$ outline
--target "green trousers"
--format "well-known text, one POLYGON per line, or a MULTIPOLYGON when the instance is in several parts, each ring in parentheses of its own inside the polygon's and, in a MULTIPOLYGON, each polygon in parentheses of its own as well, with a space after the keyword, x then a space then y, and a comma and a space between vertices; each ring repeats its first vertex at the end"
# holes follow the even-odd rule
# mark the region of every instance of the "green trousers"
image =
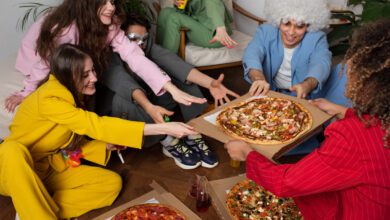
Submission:
POLYGON ((215 33, 215 30, 210 29, 203 25, 199 22, 191 17, 183 13, 178 12, 175 8, 164 8, 160 13, 158 18, 157 33, 157 43, 175 53, 177 53, 179 48, 180 40, 180 28, 185 27, 189 29, 186 35, 189 41, 200 47, 213 48, 223 47, 219 42, 209 43, 209 42, 213 37, 215 33))

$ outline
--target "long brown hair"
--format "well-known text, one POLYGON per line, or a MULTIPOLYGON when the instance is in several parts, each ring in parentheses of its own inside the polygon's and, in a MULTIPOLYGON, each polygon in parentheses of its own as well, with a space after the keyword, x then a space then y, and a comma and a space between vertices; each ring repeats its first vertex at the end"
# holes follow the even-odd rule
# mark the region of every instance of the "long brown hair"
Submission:
POLYGON ((366 125, 371 126, 379 121, 374 118, 378 118, 383 128, 386 132, 384 138, 384 145, 389 148, 390 128, 390 41, 390 19, 384 19, 376 22, 367 24, 354 32, 351 41, 351 46, 347 52, 344 61, 350 60, 349 70, 350 78, 355 79, 349 87, 349 92, 348 96, 354 103, 353 107, 361 119, 366 125), (362 118, 363 114, 367 114, 372 117, 368 120, 362 118))
MULTIPOLYGON (((72 24, 76 25, 78 32, 78 36, 75 36, 77 41, 76 44, 92 52, 90 55, 95 63, 97 72, 100 72, 106 66, 109 52, 109 45, 107 44, 108 26, 102 23, 98 15, 98 11, 101 6, 105 5, 108 0, 65 0, 62 4, 50 11, 42 24, 39 36, 37 40, 37 46, 36 51, 42 58, 48 61, 55 48, 58 46, 56 40, 72 24)), ((115 14, 121 18, 123 15, 122 10, 120 6, 119 1, 115 1, 115 5, 116 9, 115 14)))
MULTIPOLYGON (((53 74, 59 82, 69 90, 73 96, 77 107, 86 110, 86 96, 81 93, 83 85, 83 81, 85 62, 86 59, 91 58, 88 54, 78 46, 69 44, 63 44, 58 47, 53 53, 50 63, 51 69, 51 74, 53 74)), ((74 150, 81 146, 86 142, 86 138, 82 135, 75 134, 73 140, 67 148, 69 150, 74 150)))

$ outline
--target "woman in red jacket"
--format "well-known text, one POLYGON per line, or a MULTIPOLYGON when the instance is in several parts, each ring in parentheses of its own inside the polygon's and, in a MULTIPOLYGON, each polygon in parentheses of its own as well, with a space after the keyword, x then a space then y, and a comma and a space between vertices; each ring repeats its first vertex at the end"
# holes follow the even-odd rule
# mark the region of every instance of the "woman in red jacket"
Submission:
POLYGON ((254 151, 247 143, 240 141, 231 141, 225 145, 231 157, 237 160, 246 160, 247 177, 277 195, 283 197, 293 197, 301 211, 305 219, 388 219, 390 215, 390 89, 390 32, 385 30, 390 30, 390 20, 386 19, 364 26, 354 33, 350 47, 345 58, 348 65, 346 95, 354 104, 350 110, 322 99, 313 100, 312 103, 328 113, 336 114, 342 118, 328 127, 325 132, 326 138, 321 147, 310 154, 295 164, 276 165, 260 154, 254 151))

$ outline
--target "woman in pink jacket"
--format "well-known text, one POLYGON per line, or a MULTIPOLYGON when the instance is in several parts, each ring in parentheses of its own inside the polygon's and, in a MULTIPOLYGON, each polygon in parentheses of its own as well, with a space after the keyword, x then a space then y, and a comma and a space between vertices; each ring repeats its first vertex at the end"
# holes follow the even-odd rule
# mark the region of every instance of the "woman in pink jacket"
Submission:
POLYGON ((85 0, 81 1, 77 0, 64 0, 64 2, 33 24, 23 39, 18 54, 15 67, 19 71, 26 77, 24 81, 24 89, 8 97, 5 102, 5 108, 12 112, 21 103, 24 98, 37 88, 38 84, 49 74, 49 65, 48 60, 53 50, 58 46, 65 43, 76 44, 90 52, 99 73, 104 68, 107 60, 110 47, 121 56, 121 59, 125 61, 133 71, 143 79, 150 87, 156 95, 160 95, 167 91, 171 94, 176 101, 183 104, 189 105, 193 103, 203 103, 207 100, 192 96, 181 91, 170 82, 170 78, 153 63, 145 57, 143 52, 135 43, 131 43, 119 27, 119 18, 120 12, 117 1, 111 0, 85 0))

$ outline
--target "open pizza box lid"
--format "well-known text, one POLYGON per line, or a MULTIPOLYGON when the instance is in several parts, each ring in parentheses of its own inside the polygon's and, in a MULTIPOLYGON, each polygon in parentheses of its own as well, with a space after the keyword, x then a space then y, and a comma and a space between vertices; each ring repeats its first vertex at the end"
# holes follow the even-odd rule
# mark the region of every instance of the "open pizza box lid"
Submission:
POLYGON ((214 208, 220 217, 220 218, 224 220, 228 220, 232 219, 232 217, 229 212, 227 207, 226 202, 227 195, 232 187, 241 180, 246 179, 246 175, 244 174, 219 180, 209 181, 209 192, 211 196, 212 200, 212 204, 214 208))
MULTIPOLYGON (((280 144, 264 145, 260 145, 252 144, 253 147, 260 153, 266 157, 271 160, 277 161, 283 154, 297 146, 307 140, 315 134, 319 133, 322 129, 322 125, 334 117, 322 111, 316 107, 310 104, 307 100, 301 99, 281 93, 270 91, 267 96, 271 97, 275 97, 288 99, 299 103, 303 105, 311 114, 313 119, 313 123, 311 129, 307 131, 294 141, 289 143, 280 144)), ((247 94, 236 99, 192 120, 187 123, 192 125, 196 130, 204 135, 208 136, 217 140, 223 143, 227 142, 234 139, 234 138, 227 135, 221 129, 217 127, 215 122, 216 118, 220 111, 230 106, 230 105, 234 105, 252 98, 249 94, 247 94)))
POLYGON ((109 220, 115 215, 125 209, 132 206, 140 204, 149 203, 157 203, 166 204, 171 206, 182 212, 188 219, 195 220, 202 220, 198 216, 187 207, 178 199, 172 194, 168 192, 160 185, 154 181, 150 185, 153 189, 153 190, 137 198, 115 208, 114 208, 107 212, 93 219, 94 220, 109 220))

